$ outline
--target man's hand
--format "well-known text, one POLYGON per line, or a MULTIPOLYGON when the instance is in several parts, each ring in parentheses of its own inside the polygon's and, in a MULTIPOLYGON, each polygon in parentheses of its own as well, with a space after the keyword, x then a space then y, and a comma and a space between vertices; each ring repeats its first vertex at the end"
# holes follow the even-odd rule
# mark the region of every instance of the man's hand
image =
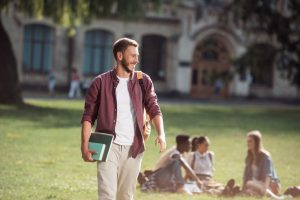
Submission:
POLYGON ((91 133, 91 128, 92 126, 90 122, 89 121, 85 121, 82 123, 81 140, 81 151, 83 160, 87 162, 95 162, 92 158, 92 154, 93 154, 97 153, 88 149, 88 143, 91 133))
POLYGON ((164 128, 163 123, 163 119, 161 115, 156 115, 158 116, 155 116, 152 120, 154 126, 156 130, 158 136, 157 137, 155 141, 155 145, 159 145, 160 147, 160 152, 161 152, 165 151, 166 147, 166 142, 164 128))
POLYGON ((161 152, 165 151, 166 147, 166 141, 164 133, 163 135, 158 136, 155 141, 155 145, 157 146, 158 144, 160 147, 160 152, 161 152))
POLYGON ((94 162, 96 161, 92 159, 92 154, 95 154, 96 152, 92 150, 87 149, 83 149, 82 147, 81 151, 82 153, 82 157, 84 161, 89 162, 94 162))

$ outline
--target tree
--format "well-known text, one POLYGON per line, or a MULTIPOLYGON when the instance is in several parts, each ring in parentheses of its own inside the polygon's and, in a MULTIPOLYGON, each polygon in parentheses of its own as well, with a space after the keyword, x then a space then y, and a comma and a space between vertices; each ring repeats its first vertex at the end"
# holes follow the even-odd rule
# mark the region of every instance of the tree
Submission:
POLYGON ((19 23, 21 22, 20 15, 25 15, 31 17, 36 17, 41 18, 45 17, 53 19, 54 22, 60 25, 67 27, 70 41, 72 43, 72 37, 75 34, 76 26, 84 23, 88 23, 92 20, 97 18, 113 17, 128 20, 136 19, 141 17, 150 9, 155 9, 159 8, 160 0, 98 0, 1 0, 0 3, 0 56, 1 60, 0 75, 0 103, 19 104, 23 102, 21 93, 20 84, 18 78, 16 58, 15 58, 11 42, 7 33, 3 26, 2 19, 2 14, 5 12, 12 12, 14 19, 19 23))
POLYGON ((21 91, 18 78, 17 69, 17 64, 9 37, 4 28, 2 22, 1 18, 0 20, 0 55, 1 59, 0 74, 0 103, 13 103, 18 104, 22 103, 21 91))
POLYGON ((247 68, 251 68, 251 72, 253 80, 252 80, 254 84, 262 84, 266 86, 272 87, 273 67, 274 62, 276 53, 276 49, 271 45, 266 43, 258 43, 250 45, 247 49, 247 52, 246 52, 237 59, 234 60, 234 64, 236 67, 238 72, 243 79, 246 77, 247 68))
MULTIPOLYGON (((230 12, 233 13, 233 17, 236 25, 246 32, 252 32, 261 31, 266 33, 271 37, 275 37, 279 45, 276 48, 276 56, 272 57, 277 64, 278 68, 282 73, 283 76, 288 79, 296 86, 300 87, 300 41, 299 32, 300 32, 298 24, 300 23, 300 0, 286 0, 282 1, 274 0, 253 0, 249 1, 239 0, 233 0, 233 2, 224 10, 228 18, 230 12), (280 5, 281 2, 282 8, 280 5)), ((261 53, 259 56, 264 56, 261 53)))

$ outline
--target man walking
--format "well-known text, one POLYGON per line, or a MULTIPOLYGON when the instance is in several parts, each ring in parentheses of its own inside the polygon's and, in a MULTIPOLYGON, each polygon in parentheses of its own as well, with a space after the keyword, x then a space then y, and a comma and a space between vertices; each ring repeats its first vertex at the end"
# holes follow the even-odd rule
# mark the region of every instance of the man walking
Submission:
POLYGON ((116 65, 111 71, 101 74, 94 79, 86 95, 84 112, 81 120, 82 126, 82 139, 81 148, 83 161, 93 162, 91 155, 95 152, 88 150, 88 142, 91 132, 92 126, 97 119, 96 131, 114 135, 114 140, 107 162, 97 162, 98 196, 98 200, 132 200, 135 190, 137 177, 140 170, 144 147, 143 127, 144 125, 144 109, 152 121, 157 133, 157 137, 155 141, 160 147, 160 151, 164 151, 166 147, 165 135, 164 131, 162 114, 157 101, 157 97, 151 80, 149 76, 143 73, 142 76, 143 84, 140 84, 135 71, 135 67, 138 62, 139 55, 137 42, 127 38, 121 38, 114 43, 113 48, 113 54, 116 61, 116 65))

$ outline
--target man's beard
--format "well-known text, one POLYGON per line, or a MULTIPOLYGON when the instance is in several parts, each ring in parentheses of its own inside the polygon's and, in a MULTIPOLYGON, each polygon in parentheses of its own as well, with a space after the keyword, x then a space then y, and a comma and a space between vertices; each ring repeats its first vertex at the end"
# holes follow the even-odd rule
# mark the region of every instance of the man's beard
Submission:
POLYGON ((121 65, 124 70, 128 73, 132 73, 134 71, 130 69, 129 69, 128 65, 129 67, 129 64, 125 59, 124 57, 121 61, 121 65))

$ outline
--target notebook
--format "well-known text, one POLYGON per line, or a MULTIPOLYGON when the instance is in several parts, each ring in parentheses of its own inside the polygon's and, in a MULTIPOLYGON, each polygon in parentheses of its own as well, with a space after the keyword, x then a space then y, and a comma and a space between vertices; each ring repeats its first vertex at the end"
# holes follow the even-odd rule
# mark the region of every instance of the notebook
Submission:
POLYGON ((103 157, 105 149, 105 146, 107 145, 99 143, 89 142, 88 146, 89 150, 92 150, 96 152, 96 153, 92 155, 93 160, 96 160, 101 161, 103 157))
POLYGON ((109 153, 112 145, 114 135, 105 133, 97 132, 93 132, 95 133, 91 133, 91 135, 89 139, 89 149, 91 145, 91 149, 91 150, 94 150, 98 153, 94 154, 93 155, 93 159, 96 160, 103 161, 105 162, 108 158, 109 153), (93 149, 92 148, 96 147, 93 149), (97 159, 98 158, 100 159, 97 159))

